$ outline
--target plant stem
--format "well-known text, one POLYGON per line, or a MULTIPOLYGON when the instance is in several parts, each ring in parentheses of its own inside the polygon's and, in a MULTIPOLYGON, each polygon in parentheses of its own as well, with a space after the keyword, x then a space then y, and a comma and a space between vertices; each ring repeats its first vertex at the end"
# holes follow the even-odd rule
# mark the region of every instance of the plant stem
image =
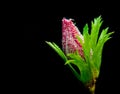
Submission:
POLYGON ((95 94, 95 87, 96 79, 94 79, 85 85, 89 90, 91 94, 95 94))
POLYGON ((95 94, 95 84, 91 87, 89 87, 89 90, 91 94, 95 94))

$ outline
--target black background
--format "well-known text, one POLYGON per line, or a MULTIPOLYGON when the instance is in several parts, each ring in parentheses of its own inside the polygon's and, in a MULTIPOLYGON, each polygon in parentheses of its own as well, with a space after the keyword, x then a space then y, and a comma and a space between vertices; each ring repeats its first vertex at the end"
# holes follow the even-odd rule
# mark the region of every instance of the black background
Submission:
POLYGON ((26 91, 27 92, 31 92, 35 94, 37 93, 44 94, 50 92, 48 93, 56 94, 61 93, 61 94, 65 93, 82 94, 89 94, 89 92, 83 87, 82 83, 77 80, 69 69, 69 68, 65 66, 63 60, 58 56, 54 50, 49 47, 45 42, 46 41, 52 41, 56 43, 61 47, 61 21, 63 17, 70 18, 74 19, 76 24, 81 32, 83 27, 87 22, 90 26, 92 20, 100 15, 102 16, 104 22, 101 28, 109 27, 109 32, 113 31, 116 32, 112 35, 112 39, 111 39, 106 43, 105 44, 103 51, 103 55, 101 69, 100 75, 97 81, 96 88, 96 94, 105 94, 109 92, 115 94, 119 92, 118 86, 119 88, 119 48, 120 26, 119 22, 120 20, 119 10, 118 6, 113 4, 109 6, 109 3, 105 4, 105 8, 101 3, 99 6, 96 4, 90 5, 88 6, 86 2, 81 4, 82 3, 72 3, 71 1, 71 4, 62 2, 62 3, 57 2, 53 5, 48 3, 48 5, 45 3, 41 4, 36 2, 35 4, 27 3, 25 4, 24 21, 24 59, 23 70, 24 68, 23 79, 24 82, 23 86, 26 91))

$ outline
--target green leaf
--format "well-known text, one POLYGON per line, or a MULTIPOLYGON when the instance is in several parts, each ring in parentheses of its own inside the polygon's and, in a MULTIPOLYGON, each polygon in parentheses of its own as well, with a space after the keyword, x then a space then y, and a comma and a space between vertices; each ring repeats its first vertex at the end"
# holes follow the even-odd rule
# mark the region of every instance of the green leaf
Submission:
POLYGON ((88 24, 86 24, 83 29, 83 35, 84 37, 87 33, 88 36, 88 33, 89 29, 88 24))
POLYGON ((92 79, 92 72, 89 66, 84 60, 81 56, 80 58, 80 55, 77 53, 71 53, 67 55, 70 59, 71 60, 69 60, 64 64, 73 64, 77 66, 80 72, 80 75, 79 80, 80 80, 84 83, 86 83, 90 80, 92 79))
MULTIPOLYGON (((102 52, 105 42, 110 39, 110 35, 114 33, 112 32, 111 32, 107 34, 108 30, 108 28, 104 29, 103 29, 98 40, 98 42, 94 51, 93 58, 92 62, 94 62, 94 65, 96 69, 100 71, 101 62, 102 58, 102 52)), ((98 74, 97 77, 99 74, 98 72, 98 74)))
POLYGON ((75 61, 76 60, 67 60, 65 63, 65 65, 69 64, 75 61))
POLYGON ((105 42, 109 40, 110 39, 111 39, 110 35, 111 35, 115 32, 111 32, 107 34, 106 37, 105 42))
POLYGON ((107 33, 109 28, 108 27, 105 29, 103 29, 99 38, 99 40, 103 39, 106 34, 107 33))
POLYGON ((66 62, 67 60, 67 58, 62 50, 54 43, 48 42, 46 41, 47 44, 55 50, 62 59, 66 62))
POLYGON ((76 35, 76 37, 81 45, 83 45, 83 40, 79 37, 81 36, 76 35))
POLYGON ((79 55, 78 51, 75 51, 77 52, 67 54, 67 56, 71 59, 77 60, 81 62, 85 62, 83 58, 79 55))
MULTIPOLYGON (((46 41, 47 44, 56 51, 61 58, 66 62, 68 61, 67 58, 62 50, 54 43, 48 42, 46 41)), ((70 69, 76 77, 80 80, 80 76, 77 72, 72 66, 71 64, 66 64, 68 65, 70 69)))
POLYGON ((90 41, 90 36, 88 32, 89 29, 88 24, 86 24, 83 29, 83 35, 84 39, 83 48, 84 55, 86 62, 89 62, 90 52, 90 45, 89 47, 90 43, 89 45, 90 41))
POLYGON ((101 16, 100 16, 96 18, 95 17, 94 21, 91 22, 91 39, 90 43, 91 45, 90 46, 93 50, 94 52, 94 49, 96 46, 99 32, 101 26, 103 22, 103 21, 100 20, 102 19, 101 16))
POLYGON ((72 65, 68 63, 67 65, 68 65, 70 69, 78 80, 82 80, 80 78, 80 74, 74 69, 72 65))

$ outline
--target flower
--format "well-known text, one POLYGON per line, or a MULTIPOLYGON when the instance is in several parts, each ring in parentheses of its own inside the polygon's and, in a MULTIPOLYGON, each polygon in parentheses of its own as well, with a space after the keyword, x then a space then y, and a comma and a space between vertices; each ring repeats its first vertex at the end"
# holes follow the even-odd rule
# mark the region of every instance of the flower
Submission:
POLYGON ((72 19, 68 19, 64 18, 62 20, 62 46, 63 50, 56 44, 53 42, 48 42, 46 41, 47 44, 52 47, 65 62, 65 65, 68 65, 72 71, 75 76, 90 90, 91 94, 94 94, 95 90, 96 78, 100 77, 99 76, 101 64, 102 55, 102 51, 105 43, 107 41, 111 38, 110 35, 111 35, 115 32, 111 32, 107 33, 108 31, 108 27, 102 30, 100 34, 99 35, 100 28, 103 22, 101 16, 100 16, 96 18, 91 22, 91 31, 89 34, 89 28, 87 23, 83 28, 83 34, 80 33, 80 32, 73 22, 72 19), (80 72, 76 71, 76 70, 77 69, 72 66, 73 64, 76 65, 80 72))
POLYGON ((62 20, 62 43, 63 51, 66 53, 64 54, 73 53, 77 51, 78 51, 80 56, 83 57, 84 57, 82 46, 78 40, 76 36, 80 37, 82 40, 83 41, 84 41, 83 37, 79 30, 78 29, 74 24, 72 21, 72 19, 68 19, 64 18, 62 20))

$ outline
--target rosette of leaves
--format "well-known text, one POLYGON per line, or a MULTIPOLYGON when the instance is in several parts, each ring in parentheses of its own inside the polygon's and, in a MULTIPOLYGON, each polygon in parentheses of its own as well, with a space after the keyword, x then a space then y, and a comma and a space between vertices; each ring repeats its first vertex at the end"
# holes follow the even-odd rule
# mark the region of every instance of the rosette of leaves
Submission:
POLYGON ((102 51, 105 43, 111 38, 110 35, 114 33, 113 32, 109 32, 108 34, 108 27, 102 30, 100 34, 100 28, 103 22, 101 16, 98 17, 93 19, 95 20, 91 21, 91 29, 90 31, 87 23, 83 28, 83 34, 81 34, 81 33, 72 21, 72 19, 68 19, 64 18, 62 20, 62 49, 55 43, 54 42, 50 42, 46 41, 46 43, 56 51, 60 57, 64 60, 65 64, 69 66, 73 73, 77 78, 79 80, 90 90, 91 94, 94 94, 95 90, 95 86, 96 80, 99 76, 101 63, 102 57, 102 51), (79 72, 73 67, 73 63, 78 68, 80 72, 79 72))

